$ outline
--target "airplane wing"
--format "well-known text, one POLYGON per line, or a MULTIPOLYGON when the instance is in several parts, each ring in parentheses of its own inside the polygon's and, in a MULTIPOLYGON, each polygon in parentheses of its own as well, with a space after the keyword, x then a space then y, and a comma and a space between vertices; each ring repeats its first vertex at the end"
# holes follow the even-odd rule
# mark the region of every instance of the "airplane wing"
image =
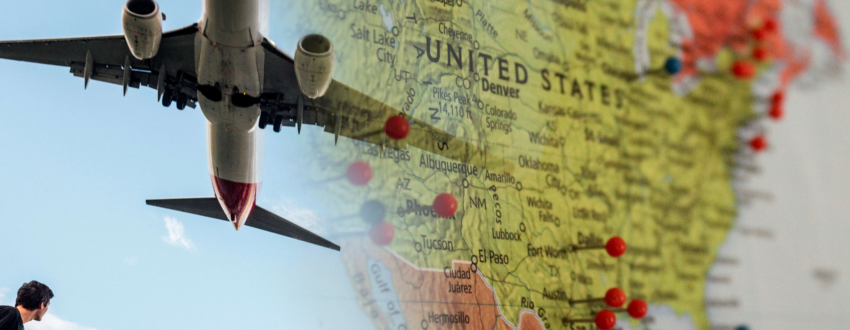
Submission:
POLYGON ((462 162, 481 166, 485 165, 488 155, 486 151, 462 139, 416 119, 411 120, 410 132, 406 138, 398 141, 390 139, 383 132, 385 122, 390 116, 404 114, 390 106, 335 80, 331 84, 326 94, 318 99, 311 100, 301 96, 300 89, 295 74, 293 58, 277 48, 269 40, 264 40, 263 45, 265 52, 264 96, 260 107, 265 113, 262 118, 267 118, 277 131, 282 126, 297 126, 299 133, 302 123, 324 127, 326 132, 334 133, 336 137, 342 136, 395 149, 404 149, 408 145, 462 162), (268 95, 279 95, 276 99, 268 95))
POLYGON ((172 99, 182 100, 185 106, 195 107, 197 82, 194 76, 195 71, 194 54, 194 36, 198 30, 197 23, 183 28, 164 33, 159 51, 155 57, 149 60, 138 60, 131 53, 123 35, 71 38, 6 41, 0 41, 0 58, 68 67, 75 76, 84 77, 86 87, 90 79, 123 85, 125 95, 128 87, 136 88, 147 86, 158 90, 159 97, 165 94, 172 97, 167 100, 170 104, 172 99))
MULTIPOLYGON (((297 126, 299 131, 302 124, 322 126, 327 132, 395 149, 402 149, 409 145, 463 162, 483 166, 487 156, 485 151, 462 139, 415 119, 411 120, 410 134, 401 141, 390 140, 382 131, 386 119, 401 112, 338 81, 332 82, 326 95, 316 100, 303 98, 295 75, 293 58, 265 39, 262 44, 264 51, 264 91, 258 100, 264 113, 263 118, 278 130, 282 126, 297 126), (303 106, 299 107, 299 98, 303 106)), ((164 33, 158 54, 150 60, 137 60, 131 53, 123 35, 71 38, 6 41, 0 41, 0 58, 69 67, 71 73, 85 79, 85 87, 91 79, 124 86, 124 94, 131 87, 147 86, 156 89, 166 107, 176 100, 178 109, 196 106, 198 85, 195 75, 194 38, 199 26, 193 25, 164 33)), ((260 127, 265 127, 263 120, 260 127)))
MULTIPOLYGON (((339 246, 267 210, 255 205, 245 225, 292 238, 332 249, 337 251, 341 250, 339 246)), ((218 201, 215 197, 201 197, 197 198, 162 199, 147 200, 145 204, 203 216, 220 220, 229 221, 218 201)))

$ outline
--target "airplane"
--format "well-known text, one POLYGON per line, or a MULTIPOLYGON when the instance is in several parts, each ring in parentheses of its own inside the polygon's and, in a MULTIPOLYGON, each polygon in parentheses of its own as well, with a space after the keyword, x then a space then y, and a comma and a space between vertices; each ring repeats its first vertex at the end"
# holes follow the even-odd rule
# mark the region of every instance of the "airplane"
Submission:
POLYGON ((299 226, 256 205, 263 169, 264 137, 261 130, 270 125, 276 133, 283 127, 296 127, 299 133, 303 124, 320 126, 335 134, 335 142, 342 136, 396 149, 403 148, 408 144, 466 162, 480 161, 483 152, 465 141, 411 118, 407 141, 388 139, 383 132, 386 121, 403 113, 332 78, 335 58, 332 41, 322 35, 310 34, 299 40, 294 57, 281 50, 262 34, 263 14, 259 0, 203 0, 203 17, 195 24, 163 33, 162 21, 166 18, 155 0, 129 0, 124 4, 122 16, 123 35, 33 40, 0 41, 0 58, 68 67, 74 76, 83 78, 85 87, 93 80, 122 85, 125 96, 129 88, 144 86, 156 89, 158 98, 166 108, 174 103, 179 110, 199 106, 206 120, 208 167, 215 197, 146 200, 146 204, 228 221, 238 230, 245 225, 340 251, 339 246, 299 226))

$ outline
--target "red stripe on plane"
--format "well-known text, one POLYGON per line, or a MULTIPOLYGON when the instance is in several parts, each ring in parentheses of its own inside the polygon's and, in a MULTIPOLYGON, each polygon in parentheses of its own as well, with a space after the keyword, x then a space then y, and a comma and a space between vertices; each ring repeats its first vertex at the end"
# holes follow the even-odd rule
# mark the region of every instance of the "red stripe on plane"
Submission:
POLYGON ((246 222, 255 205, 259 187, 259 183, 240 183, 219 178, 211 175, 213 185, 216 196, 221 206, 228 218, 237 230, 246 222))

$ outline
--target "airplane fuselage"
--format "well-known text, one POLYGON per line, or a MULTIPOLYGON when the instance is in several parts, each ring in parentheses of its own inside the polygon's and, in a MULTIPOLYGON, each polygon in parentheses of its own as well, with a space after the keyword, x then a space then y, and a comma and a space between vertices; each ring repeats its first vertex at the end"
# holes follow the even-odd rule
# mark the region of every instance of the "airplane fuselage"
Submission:
POLYGON ((202 85, 218 86, 222 93, 222 100, 213 101, 198 92, 198 102, 207 122, 207 134, 209 171, 216 197, 230 220, 238 230, 245 223, 256 202, 256 197, 259 190, 263 172, 264 136, 257 126, 260 113, 259 105, 244 107, 234 106, 231 101, 232 95, 240 93, 258 97, 262 91, 264 55, 261 45, 263 39, 259 0, 204 0, 204 12, 198 25, 199 31, 195 38, 195 58, 198 83, 202 85))

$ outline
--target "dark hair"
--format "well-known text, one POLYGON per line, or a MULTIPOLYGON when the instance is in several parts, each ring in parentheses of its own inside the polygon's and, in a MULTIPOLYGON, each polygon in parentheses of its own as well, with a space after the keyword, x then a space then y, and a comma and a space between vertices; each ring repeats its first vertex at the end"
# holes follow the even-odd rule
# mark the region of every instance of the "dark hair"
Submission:
POLYGON ((28 283, 24 283, 18 291, 15 306, 21 306, 26 309, 32 311, 40 308, 43 302, 46 306, 50 301, 50 299, 54 297, 52 290, 46 285, 36 281, 32 281, 28 283))

